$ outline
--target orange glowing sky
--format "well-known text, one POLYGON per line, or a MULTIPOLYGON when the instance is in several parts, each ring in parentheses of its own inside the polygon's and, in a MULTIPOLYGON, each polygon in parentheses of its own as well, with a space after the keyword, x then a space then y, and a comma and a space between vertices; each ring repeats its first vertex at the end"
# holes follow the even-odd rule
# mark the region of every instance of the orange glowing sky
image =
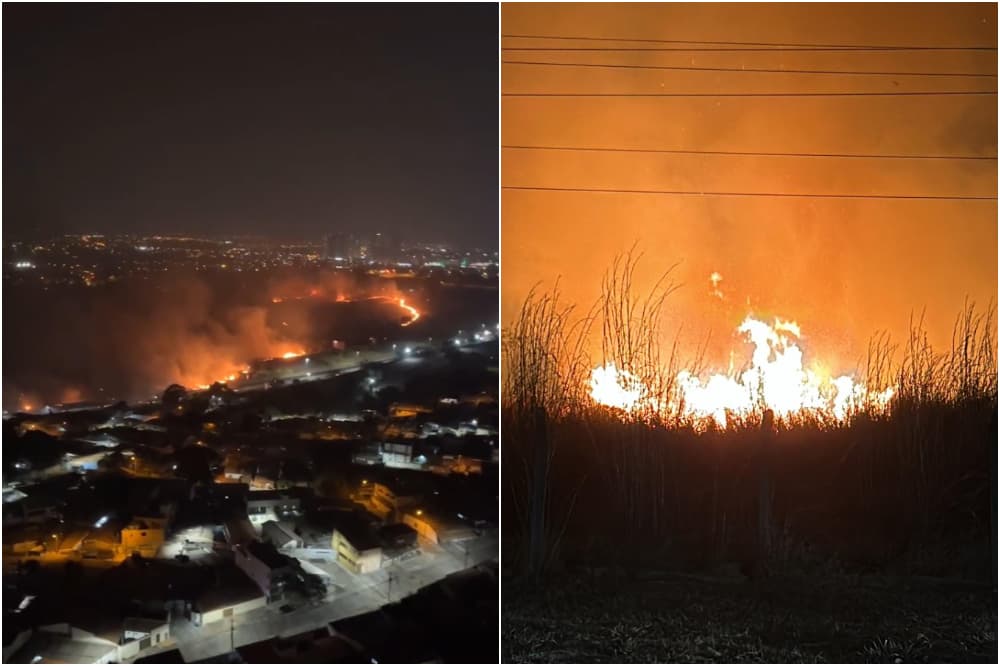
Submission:
MULTIPOLYGON (((503 323, 509 323, 533 284, 550 285, 560 275, 565 299, 588 307, 599 294, 601 274, 637 241, 644 257, 636 276, 640 289, 671 264, 682 262, 674 275, 685 286, 670 298, 663 324, 671 335, 681 323, 688 343, 713 333, 709 353, 717 362, 732 346, 735 329, 748 313, 794 319, 802 326, 804 347, 822 350, 824 359, 844 371, 855 365, 872 333, 885 328, 898 340, 904 336, 911 312, 924 308, 932 343, 947 345, 954 319, 966 295, 984 305, 997 295, 997 201, 928 201, 687 197, 504 190, 502 195, 503 323), (721 300, 712 294, 711 273, 721 273, 721 300)), ((501 104, 503 145, 587 146, 771 152, 997 155, 997 96, 896 97, 744 98, 505 98, 501 104)), ((503 5, 503 34, 831 44, 948 45, 996 46, 997 5, 528 5, 503 5)), ((716 191, 997 196, 997 161, 884 160, 526 151, 508 149, 501 152, 503 185, 716 191)), ((550 67, 503 65, 503 92, 663 92, 996 90, 997 78, 866 77, 550 67)), ((844 70, 997 72, 997 52, 865 52, 839 53, 503 52, 504 60, 844 70)), ((581 43, 505 38, 503 46, 577 46, 581 43)), ((629 43, 589 42, 583 46, 637 46, 629 43)))

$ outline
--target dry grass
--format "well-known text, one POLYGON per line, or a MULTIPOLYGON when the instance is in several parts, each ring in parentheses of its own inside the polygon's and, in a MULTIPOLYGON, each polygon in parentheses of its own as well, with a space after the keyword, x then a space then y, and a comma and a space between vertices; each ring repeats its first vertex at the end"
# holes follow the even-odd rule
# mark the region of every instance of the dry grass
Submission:
MULTIPOLYGON (((505 545, 516 566, 525 548, 529 489, 535 475, 529 461, 541 440, 547 448, 544 482, 547 568, 571 562, 603 561, 639 565, 650 558, 694 567, 742 557, 752 536, 756 487, 752 475, 752 443, 760 415, 735 420, 727 431, 698 432, 678 416, 674 379, 680 366, 699 370, 702 359, 678 359, 676 344, 663 349, 659 321, 673 289, 669 271, 644 295, 636 296, 633 275, 638 257, 631 253, 617 261, 603 280, 602 298, 583 316, 559 302, 559 295, 532 292, 514 326, 505 332, 503 409, 505 545), (629 415, 593 404, 587 393, 589 370, 609 361, 637 376, 650 390, 650 409, 629 415), (601 332, 602 359, 591 359, 584 354, 584 341, 593 326, 601 332), (538 413, 545 414, 545 429, 535 427, 538 413)), ((897 392, 888 413, 869 404, 839 423, 813 414, 784 421, 774 442, 773 491, 775 526, 779 543, 789 554, 806 550, 837 559, 846 568, 879 569, 901 561, 941 572, 955 563, 957 550, 988 554, 960 569, 963 575, 989 576, 990 544, 995 544, 997 395, 996 310, 992 303, 984 311, 967 302, 956 322, 952 346, 943 352, 930 348, 921 318, 915 318, 908 339, 900 346, 883 334, 873 336, 862 377, 875 391, 893 384, 897 392)))

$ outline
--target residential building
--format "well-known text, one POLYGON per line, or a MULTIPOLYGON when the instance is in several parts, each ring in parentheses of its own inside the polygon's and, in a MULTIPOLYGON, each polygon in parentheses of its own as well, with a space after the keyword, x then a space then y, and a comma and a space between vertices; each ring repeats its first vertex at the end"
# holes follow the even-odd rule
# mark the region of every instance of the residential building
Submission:
POLYGON ((145 557, 154 557, 165 541, 165 535, 166 519, 162 518, 136 517, 122 529, 120 535, 122 548, 125 554, 138 553, 145 557))
POLYGON ((138 641, 138 651, 160 646, 171 638, 169 624, 165 619, 157 619, 128 617, 123 621, 122 645, 138 641))
POLYGON ((295 573, 297 561, 280 553, 272 544, 259 541, 252 541, 238 546, 233 549, 236 566, 249 576, 267 597, 268 602, 282 598, 286 580, 295 573))
POLYGON ((341 518, 333 531, 332 540, 332 549, 336 553, 337 561, 345 568, 355 573, 363 574, 378 570, 382 563, 382 550, 369 525, 367 525, 355 515, 346 515, 341 518))
POLYGON ((402 522, 416 531, 422 538, 437 544, 451 543, 473 539, 477 537, 476 530, 465 522, 438 512, 418 509, 403 513, 402 522))
POLYGON ((209 588, 196 599, 192 607, 191 620, 195 626, 201 626, 238 616, 266 606, 268 601, 267 595, 263 593, 257 584, 236 567, 229 566, 219 569, 216 584, 209 588))
POLYGON ((251 519, 255 516, 274 516, 281 512, 299 511, 301 504, 299 495, 285 491, 271 490, 251 491, 247 498, 247 512, 251 519))

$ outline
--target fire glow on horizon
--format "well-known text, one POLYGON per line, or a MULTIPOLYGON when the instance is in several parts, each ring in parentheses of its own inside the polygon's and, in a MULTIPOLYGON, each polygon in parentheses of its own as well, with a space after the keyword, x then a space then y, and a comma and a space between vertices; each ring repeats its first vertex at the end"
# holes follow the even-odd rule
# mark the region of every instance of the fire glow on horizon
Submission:
MULTIPOLYGON (((401 328, 410 326, 420 319, 421 313, 417 308, 407 303, 403 297, 383 296, 371 296, 360 299, 355 299, 344 294, 338 294, 333 300, 338 303, 348 303, 359 300, 391 302, 397 304, 408 317, 400 323, 401 328)), ((285 342, 275 346, 269 350, 268 358, 289 360, 305 356, 308 352, 303 346, 285 342)), ((230 384, 250 372, 250 367, 245 365, 238 368, 234 367, 223 376, 210 382, 201 381, 193 384, 200 389, 208 389, 213 383, 230 384)), ((272 304, 279 304, 289 301, 324 298, 324 292, 318 288, 309 288, 307 295, 293 296, 275 296, 270 299, 272 304)))
MULTIPOLYGON (((390 302, 395 302, 409 317, 409 319, 401 323, 401 327, 406 327, 414 323, 421 318, 421 314, 419 310, 406 302, 405 298, 400 297, 396 298, 388 296, 370 296, 362 300, 372 300, 390 302)), ((289 300, 304 300, 308 298, 317 298, 322 296, 320 289, 312 288, 307 296, 299 296, 288 298, 277 296, 271 299, 272 304, 279 304, 289 300)), ((340 293, 334 300, 338 303, 350 303, 356 300, 340 293)))
POLYGON ((629 413, 666 413, 670 407, 676 408, 682 418, 704 426, 709 419, 722 429, 727 427, 730 416, 747 416, 762 407, 771 409, 779 418, 800 414, 813 414, 842 421, 852 412, 866 405, 885 409, 895 392, 892 387, 879 391, 872 390, 847 375, 831 377, 803 366, 803 351, 799 346, 801 331, 795 322, 776 319, 771 325, 747 315, 737 330, 754 348, 749 368, 740 373, 712 374, 703 380, 685 369, 676 375, 676 405, 661 404, 662 397, 654 395, 635 374, 610 362, 593 370, 590 381, 590 395, 596 403, 629 413))

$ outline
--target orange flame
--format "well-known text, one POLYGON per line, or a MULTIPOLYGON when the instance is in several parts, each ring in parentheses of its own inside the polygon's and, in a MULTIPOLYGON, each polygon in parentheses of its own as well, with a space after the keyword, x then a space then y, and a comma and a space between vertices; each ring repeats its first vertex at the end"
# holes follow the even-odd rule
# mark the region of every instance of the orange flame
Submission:
MULTIPOLYGON (((738 375, 713 374, 703 381, 686 370, 677 375, 678 394, 675 398, 681 416, 697 423, 710 419, 724 429, 731 415, 747 415, 761 407, 769 408, 778 416, 811 413, 841 421, 866 403, 885 410, 894 394, 893 387, 878 392, 846 375, 830 379, 803 367, 803 353, 797 343, 801 335, 798 324, 777 319, 772 326, 748 316, 737 330, 754 346, 750 367, 738 375)), ((658 400, 635 374, 609 363, 593 370, 591 378, 591 397, 595 402, 631 413, 650 410, 661 413, 670 405, 658 405, 658 400)))
POLYGON ((403 298, 400 298, 398 302, 399 306, 408 312, 411 317, 408 321, 402 323, 401 326, 405 327, 411 325, 419 319, 421 315, 417 309, 407 304, 403 298))

